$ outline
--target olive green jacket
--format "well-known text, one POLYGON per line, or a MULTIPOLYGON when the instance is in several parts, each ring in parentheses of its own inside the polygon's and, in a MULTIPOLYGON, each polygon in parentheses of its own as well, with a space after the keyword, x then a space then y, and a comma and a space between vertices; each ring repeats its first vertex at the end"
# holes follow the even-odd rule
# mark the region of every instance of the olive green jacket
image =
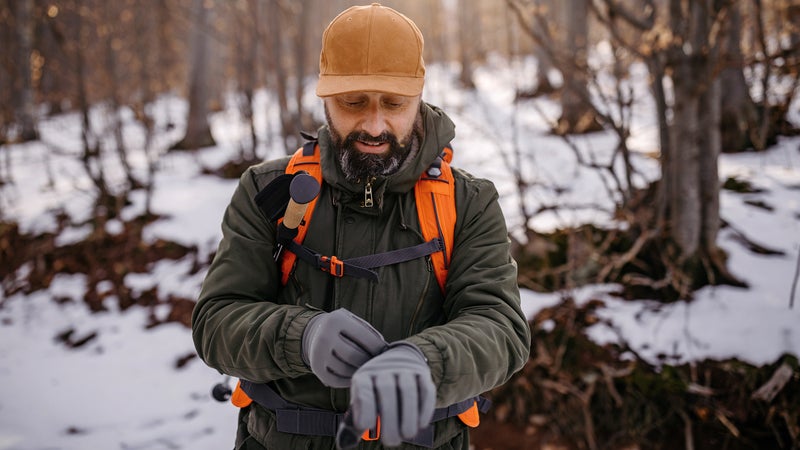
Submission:
MULTIPOLYGON (((277 225, 266 218, 253 201, 256 194, 274 178, 284 173, 288 157, 254 166, 244 173, 222 220, 223 238, 206 277, 192 320, 194 345, 203 361, 223 373, 255 382, 271 382, 288 401, 340 412, 347 410, 349 390, 324 387, 301 359, 301 340, 307 321, 320 312, 344 307, 371 323, 389 342, 404 339, 418 346, 427 358, 437 393, 437 407, 446 406, 489 390, 507 381, 528 360, 531 332, 520 307, 516 265, 509 255, 509 238, 493 183, 454 169, 457 217, 445 296, 440 292, 429 257, 377 269, 380 278, 378 282, 352 277, 335 278, 299 260, 287 286, 281 286, 278 266, 272 258, 277 225)), ((318 131, 324 183, 303 245, 321 254, 345 259, 409 247, 424 242, 416 214, 413 187, 419 177, 454 136, 454 125, 441 109, 422 103, 424 138, 416 157, 408 160, 396 174, 373 182, 374 207, 363 208, 364 186, 347 183, 330 149, 330 136, 325 126, 318 131)), ((256 406, 246 420, 249 432, 270 449, 270 441, 282 438, 271 427, 271 414, 256 406)), ((453 419, 446 425, 437 425, 436 440, 442 443, 464 429, 453 419)))

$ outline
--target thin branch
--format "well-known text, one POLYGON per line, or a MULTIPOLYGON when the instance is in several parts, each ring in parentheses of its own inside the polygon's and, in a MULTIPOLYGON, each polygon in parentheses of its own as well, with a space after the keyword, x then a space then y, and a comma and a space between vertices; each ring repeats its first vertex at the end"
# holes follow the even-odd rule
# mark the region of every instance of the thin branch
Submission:
POLYGON ((640 18, 635 15, 635 13, 613 0, 603 0, 609 10, 609 15, 615 16, 619 16, 632 26, 642 31, 651 30, 655 23, 656 9, 653 0, 647 0, 637 4, 641 10, 645 12, 645 16, 640 18))
MULTIPOLYGON (((634 243, 629 250, 617 258, 615 258, 598 273, 597 280, 601 282, 606 279, 612 272, 616 273, 625 265, 631 262, 639 254, 646 243, 658 235, 659 230, 648 230, 641 234, 634 243)), ((614 275, 612 279, 616 278, 618 275, 614 275)))
POLYGON ((794 276, 790 293, 790 297, 789 308, 793 309, 795 297, 796 289, 797 291, 798 280, 800 277, 800 250, 798 253, 798 257, 794 276))
MULTIPOLYGON (((615 19, 616 16, 612 16, 604 15, 602 11, 592 2, 589 2, 590 9, 598 20, 605 25, 606 30, 608 30, 611 36, 613 41, 617 42, 623 47, 641 59, 645 59, 651 56, 646 54, 640 49, 645 48, 652 48, 652 45, 642 46, 640 42, 628 42, 622 35, 615 19)), ((642 37, 647 36, 647 33, 642 33, 642 37)), ((647 30, 652 30, 652 26, 646 29, 647 30)))

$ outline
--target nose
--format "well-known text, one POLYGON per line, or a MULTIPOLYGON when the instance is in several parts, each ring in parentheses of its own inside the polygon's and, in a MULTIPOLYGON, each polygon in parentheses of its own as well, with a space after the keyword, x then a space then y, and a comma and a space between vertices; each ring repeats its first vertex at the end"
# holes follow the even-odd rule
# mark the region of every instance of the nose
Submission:
POLYGON ((387 125, 386 118, 379 106, 373 106, 366 111, 361 126, 362 131, 363 131, 374 137, 380 136, 383 132, 387 130, 387 125))

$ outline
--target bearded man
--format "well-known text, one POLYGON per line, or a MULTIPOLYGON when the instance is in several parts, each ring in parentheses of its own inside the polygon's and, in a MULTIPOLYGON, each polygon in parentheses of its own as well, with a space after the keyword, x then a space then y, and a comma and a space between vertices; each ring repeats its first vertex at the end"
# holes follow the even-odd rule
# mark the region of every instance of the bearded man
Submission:
POLYGON ((306 146, 293 157, 264 162, 245 171, 224 216, 222 241, 206 277, 193 317, 193 338, 200 357, 211 367, 241 380, 233 399, 240 409, 235 449, 430 448, 469 449, 469 427, 477 425, 481 394, 507 381, 528 360, 531 332, 520 307, 516 265, 510 256, 507 230, 493 183, 448 166, 446 154, 455 135, 455 126, 443 111, 421 100, 425 73, 422 34, 412 21, 395 10, 375 4, 346 9, 328 25, 323 36, 317 94, 323 101, 327 124, 318 130, 317 141, 306 146), (274 187, 279 179, 299 177, 303 168, 314 166, 321 185, 311 214, 300 220, 303 238, 279 238, 283 225, 261 204, 281 202, 289 215, 284 191, 274 187), (451 196, 419 195, 422 183, 450 187, 451 196), (441 209, 453 209, 453 217, 440 220, 441 209), (438 234, 429 239, 431 226, 438 234))

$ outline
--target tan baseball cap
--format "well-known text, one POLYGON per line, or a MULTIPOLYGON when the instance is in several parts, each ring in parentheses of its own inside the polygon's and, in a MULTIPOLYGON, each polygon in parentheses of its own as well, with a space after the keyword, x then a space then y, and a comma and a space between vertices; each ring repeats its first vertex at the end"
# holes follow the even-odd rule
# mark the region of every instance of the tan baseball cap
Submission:
POLYGON ((374 3, 368 6, 356 6, 349 8, 334 18, 323 33, 320 60, 320 73, 316 94, 323 97, 352 92, 365 91, 384 92, 408 96, 416 96, 422 92, 425 70, 423 58, 424 38, 417 27, 409 18, 390 8, 374 3))

